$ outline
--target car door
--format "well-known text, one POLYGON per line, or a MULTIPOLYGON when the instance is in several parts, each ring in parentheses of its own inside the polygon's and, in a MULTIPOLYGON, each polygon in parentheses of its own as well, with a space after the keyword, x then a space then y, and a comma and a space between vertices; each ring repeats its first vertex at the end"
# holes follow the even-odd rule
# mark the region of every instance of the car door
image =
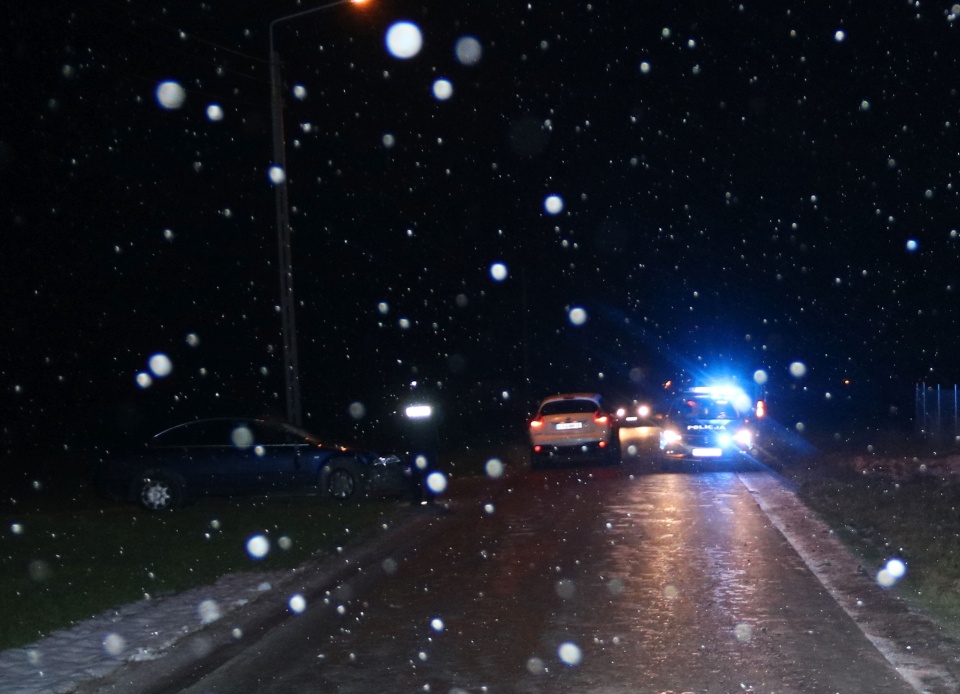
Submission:
POLYGON ((281 491, 303 487, 317 483, 309 468, 303 464, 305 451, 311 444, 308 438, 282 423, 261 421, 253 424, 252 429, 254 444, 254 460, 247 471, 250 487, 261 488, 265 491, 281 491))
POLYGON ((203 495, 222 495, 238 493, 244 490, 256 467, 253 434, 250 423, 245 420, 211 419, 195 421, 167 430, 156 437, 154 445, 161 457, 183 477, 190 492, 203 495))

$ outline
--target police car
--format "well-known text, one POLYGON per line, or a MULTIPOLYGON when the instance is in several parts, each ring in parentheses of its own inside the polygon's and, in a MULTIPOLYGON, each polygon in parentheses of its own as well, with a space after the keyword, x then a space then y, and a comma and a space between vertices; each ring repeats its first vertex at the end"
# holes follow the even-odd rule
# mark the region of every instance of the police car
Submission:
POLYGON ((665 416, 660 434, 660 449, 664 460, 738 460, 750 456, 757 443, 756 413, 751 400, 742 389, 732 386, 705 386, 685 389, 671 401, 665 416))

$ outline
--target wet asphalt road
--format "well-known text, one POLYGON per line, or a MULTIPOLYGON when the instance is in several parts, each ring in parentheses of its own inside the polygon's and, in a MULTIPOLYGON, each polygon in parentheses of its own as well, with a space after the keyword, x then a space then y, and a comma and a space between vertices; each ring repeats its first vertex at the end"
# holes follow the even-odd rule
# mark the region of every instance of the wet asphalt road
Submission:
POLYGON ((366 568, 361 577, 324 596, 312 597, 308 608, 186 691, 193 692, 678 692, 913 692, 826 593, 733 473, 665 474, 610 467, 521 473, 472 506, 462 506, 436 521, 447 527, 415 551, 366 568))

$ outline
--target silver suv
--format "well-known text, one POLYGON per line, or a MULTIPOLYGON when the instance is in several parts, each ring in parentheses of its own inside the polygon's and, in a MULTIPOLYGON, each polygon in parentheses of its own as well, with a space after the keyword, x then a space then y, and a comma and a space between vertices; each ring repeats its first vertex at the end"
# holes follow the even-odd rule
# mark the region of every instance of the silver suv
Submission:
POLYGON ((532 455, 531 460, 532 467, 537 468, 563 458, 578 457, 597 457, 614 462, 620 462, 618 432, 615 416, 605 403, 601 395, 593 393, 570 393, 547 397, 541 402, 535 417, 531 420, 529 428, 532 455))

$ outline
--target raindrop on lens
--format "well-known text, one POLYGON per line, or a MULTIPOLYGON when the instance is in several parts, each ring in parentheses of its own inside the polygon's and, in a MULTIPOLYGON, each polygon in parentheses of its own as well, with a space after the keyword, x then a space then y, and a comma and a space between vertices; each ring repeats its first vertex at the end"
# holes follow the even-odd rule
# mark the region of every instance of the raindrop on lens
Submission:
POLYGON ((231 440, 234 446, 240 449, 245 449, 250 447, 253 445, 254 439, 252 431, 247 426, 237 426, 231 433, 231 440))
POLYGON ((504 466, 501 460, 497 458, 492 458, 486 462, 485 469, 487 476, 494 479, 499 478, 504 474, 504 466))
POLYGON ((565 642, 558 647, 558 655, 561 661, 566 664, 571 666, 575 666, 580 664, 582 660, 582 653, 579 647, 571 642, 565 642))
POLYGON ((898 579, 903 577, 906 572, 906 565, 902 560, 896 559, 891 559, 886 566, 887 571, 893 576, 898 579))
POLYGON ((218 105, 212 104, 207 107, 206 112, 207 117, 210 121, 215 122, 221 121, 223 119, 224 115, 223 109, 218 105))
POLYGON ((220 619, 222 615, 219 605, 214 599, 207 599, 200 602, 197 608, 198 615, 202 624, 208 624, 216 621, 220 619))
POLYGON ((558 214, 563 211, 564 204, 563 199, 557 195, 549 195, 544 201, 544 208, 549 214, 554 215, 558 214))
POLYGON ((306 608, 306 600, 301 594, 295 594, 290 599, 288 604, 291 611, 297 614, 300 614, 304 612, 306 608))
POLYGON ((358 402, 354 402, 350 404, 348 410, 350 415, 353 419, 358 420, 363 419, 366 413, 366 409, 363 403, 358 402))
POLYGON ((286 181, 286 175, 284 169, 278 166, 272 166, 268 171, 268 176, 271 182, 276 185, 280 185, 286 181))
POLYGON ((48 562, 38 559, 30 562, 28 566, 28 572, 32 580, 39 582, 43 582, 49 580, 53 573, 51 568, 48 562))
POLYGON ((587 320, 587 312, 583 308, 575 307, 569 311, 569 320, 573 325, 580 326, 585 324, 587 320))
POLYGON ((418 54, 422 46, 422 35, 419 27, 410 22, 397 22, 388 29, 385 41, 389 52, 395 57, 401 59, 408 59, 418 54))
POLYGON ((535 657, 531 657, 526 664, 526 668, 529 673, 533 675, 539 675, 545 673, 545 666, 542 659, 535 657))
POLYGON ((453 87, 451 81, 444 79, 439 79, 434 82, 432 89, 433 94, 436 99, 443 101, 450 99, 453 93, 453 87))
POLYGON ((807 368, 805 364, 799 361, 795 361, 790 364, 789 369, 790 374, 796 378, 801 378, 807 374, 807 368))
POLYGON ((556 594, 562 599, 567 600, 572 599, 576 593, 576 587, 574 581, 567 579, 562 579, 556 583, 555 590, 556 594))
POLYGON ((112 656, 116 657, 120 656, 126 647, 126 642, 124 638, 118 634, 114 633, 110 633, 103 639, 103 646, 105 651, 112 656))
POLYGON ((608 582, 607 587, 609 592, 613 595, 620 595, 624 592, 625 588, 623 580, 619 578, 613 578, 608 582))
POLYGON ((913 252, 917 251, 919 246, 918 241, 914 239, 911 239, 906 242, 906 248, 908 252, 913 252))
POLYGON ((896 559, 891 559, 886 564, 878 573, 876 579, 878 584, 883 587, 889 588, 895 585, 906 573, 906 566, 902 560, 896 559))
POLYGON ((837 30, 834 35, 835 41, 839 43, 844 41, 846 37, 845 31, 841 30, 837 30))
POLYGON ((455 45, 455 54, 458 61, 465 66, 471 66, 475 65, 481 60, 482 54, 482 46, 477 38, 470 36, 466 36, 458 39, 455 45))
POLYGON ((185 101, 186 93, 180 84, 174 81, 165 81, 158 85, 155 95, 158 102, 163 108, 170 110, 180 109, 185 101))
POLYGON ((439 494, 445 491, 447 487, 447 478, 442 472, 434 472, 427 476, 426 485, 434 494, 439 494))
POLYGON ((306 88, 302 85, 298 84, 293 87, 293 93, 295 97, 299 100, 303 100, 307 97, 307 92, 306 88))
POLYGON ((503 263, 495 263, 490 266, 489 273, 494 280, 499 282, 505 280, 508 275, 508 271, 506 267, 503 263))
POLYGON ((262 559, 268 554, 270 545, 269 541, 264 535, 256 535, 249 539, 246 546, 248 554, 255 559, 262 559))
POLYGON ((445 629, 444 622, 439 618, 434 618, 430 624, 432 629, 437 632, 441 632, 445 629))
POLYGON ((768 377, 767 372, 761 369, 754 372, 753 378, 755 382, 759 385, 764 385, 768 381, 768 377))
POLYGON ((161 378, 168 376, 172 371, 172 362, 165 354, 159 353, 152 356, 148 362, 150 370, 156 377, 161 378))
POLYGON ((136 381, 138 386, 143 389, 149 388, 153 382, 152 377, 148 373, 142 372, 136 375, 136 381))
POLYGON ((750 641, 753 636, 753 631, 751 626, 742 622, 741 624, 736 625, 734 632, 737 639, 742 642, 750 641))

